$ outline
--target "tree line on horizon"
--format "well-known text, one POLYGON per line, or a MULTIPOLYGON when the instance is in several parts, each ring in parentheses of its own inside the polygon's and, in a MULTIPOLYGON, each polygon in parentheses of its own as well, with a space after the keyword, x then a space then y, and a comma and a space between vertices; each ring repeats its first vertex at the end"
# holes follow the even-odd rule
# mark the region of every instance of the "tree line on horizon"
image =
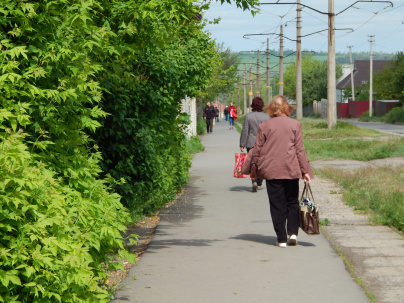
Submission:
MULTIPOLYGON (((302 52, 302 57, 306 56, 311 54, 314 59, 321 61, 327 61, 328 57, 328 52, 325 51, 319 52, 304 50, 302 52)), ((253 63, 256 63, 257 57, 257 52, 249 52, 247 53, 236 53, 240 59, 240 63, 249 63, 250 59, 251 59, 253 63)), ((373 60, 393 60, 396 54, 392 53, 378 52, 373 52, 373 60)), ((336 52, 336 62, 342 64, 349 64, 350 62, 349 53, 341 52, 336 52)), ((288 64, 292 62, 296 61, 294 54, 295 54, 295 50, 286 49, 283 53, 284 59, 284 64, 288 64)), ((369 52, 352 52, 352 60, 369 60, 369 52)), ((270 65, 278 64, 280 55, 279 50, 270 50, 270 65)), ((266 60, 265 55, 266 51, 260 51, 260 59, 261 63, 266 60)))

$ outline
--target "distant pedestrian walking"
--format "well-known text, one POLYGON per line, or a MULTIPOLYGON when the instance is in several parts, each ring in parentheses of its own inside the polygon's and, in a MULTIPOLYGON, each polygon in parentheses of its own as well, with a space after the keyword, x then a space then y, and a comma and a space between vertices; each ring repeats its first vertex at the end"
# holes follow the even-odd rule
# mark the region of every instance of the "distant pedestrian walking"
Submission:
MULTIPOLYGON (((247 148, 247 152, 253 147, 256 141, 256 137, 259 125, 263 122, 267 121, 271 117, 265 112, 263 112, 264 103, 261 97, 255 97, 252 101, 251 107, 253 112, 248 113, 245 117, 241 133, 240 140, 240 151, 243 152, 245 147, 247 148)), ((257 178, 252 180, 252 192, 257 192, 257 189, 262 189, 262 185, 263 179, 257 178)))
POLYGON ((216 122, 219 122, 219 111, 217 107, 215 107, 215 112, 216 118, 215 116, 216 122))
POLYGON ((236 109, 233 104, 232 102, 231 105, 228 109, 229 113, 229 121, 230 129, 232 130, 234 127, 234 122, 237 117, 237 114, 236 109))
POLYGON ((206 107, 205 105, 203 116, 206 122, 207 129, 207 133, 212 133, 213 127, 213 121, 216 115, 215 109, 213 105, 208 101, 206 107))
POLYGON ((229 112, 228 107, 227 105, 224 110, 224 113, 226 121, 228 121, 229 116, 229 112))
POLYGON ((258 130, 256 141, 253 152, 251 166, 251 172, 250 177, 254 179, 258 177, 266 180, 267 191, 270 205, 270 210, 274 229, 276 233, 279 247, 287 247, 287 236, 289 235, 289 245, 296 245, 299 226, 299 203, 298 199, 299 191, 299 178, 303 178, 305 182, 309 182, 314 176, 304 148, 302 137, 301 123, 289 117, 291 113, 292 109, 284 96, 278 95, 273 98, 270 105, 264 108, 271 118, 267 121, 260 124, 258 130))

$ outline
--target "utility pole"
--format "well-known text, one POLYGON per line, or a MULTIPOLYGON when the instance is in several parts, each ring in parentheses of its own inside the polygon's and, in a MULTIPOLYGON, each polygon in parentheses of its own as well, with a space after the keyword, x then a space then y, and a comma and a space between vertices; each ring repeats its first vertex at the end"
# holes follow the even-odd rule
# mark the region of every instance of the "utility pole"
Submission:
POLYGON ((355 101, 354 83, 353 73, 353 69, 352 54, 352 47, 354 46, 348 46, 350 54, 350 59, 351 75, 351 83, 352 97, 352 101, 355 101))
POLYGON ((369 35, 370 41, 369 39, 370 45, 370 68, 369 87, 369 117, 372 117, 372 110, 373 92, 373 60, 372 47, 374 35, 369 35))
POLYGON ((328 12, 328 23, 329 21, 328 30, 328 64, 327 87, 327 97, 328 101, 327 112, 328 128, 330 129, 337 124, 336 116, 337 118, 336 107, 336 82, 335 43, 335 21, 334 4, 334 0, 328 0, 329 11, 328 12))
POLYGON ((269 77, 269 38, 267 38, 267 44, 266 59, 267 63, 266 72, 266 104, 269 104, 270 99, 269 92, 270 88, 269 77))
POLYGON ((231 103, 233 103, 234 105, 233 98, 233 92, 231 92, 231 103))
POLYGON ((303 115, 302 96, 302 73, 301 50, 301 11, 300 0, 297 0, 297 32, 296 59, 296 112, 296 118, 298 119, 302 119, 303 115))
POLYGON ((283 79, 283 25, 281 25, 280 28, 280 50, 279 69, 279 94, 282 95, 283 95, 283 84, 284 86, 283 79))
POLYGON ((239 76, 237 73, 237 109, 239 110, 239 114, 241 114, 240 111, 242 111, 240 107, 240 85, 239 76))
POLYGON ((253 84, 252 75, 252 67, 251 58, 250 61, 250 86, 249 99, 249 103, 248 107, 252 104, 253 94, 253 86, 252 82, 253 84))
POLYGON ((256 83, 256 96, 260 96, 259 79, 259 49, 257 52, 257 68, 256 83))
POLYGON ((244 79, 243 83, 244 91, 244 114, 248 113, 247 112, 247 105, 246 90, 247 90, 246 85, 246 78, 247 72, 246 67, 246 63, 244 63, 244 79))

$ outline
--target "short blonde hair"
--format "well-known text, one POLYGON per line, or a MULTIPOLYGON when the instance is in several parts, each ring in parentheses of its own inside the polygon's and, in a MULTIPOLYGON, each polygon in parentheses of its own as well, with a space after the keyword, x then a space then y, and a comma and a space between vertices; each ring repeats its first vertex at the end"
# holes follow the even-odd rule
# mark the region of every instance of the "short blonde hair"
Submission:
POLYGON ((269 117, 275 117, 280 116, 283 114, 290 116, 290 115, 294 108, 290 105, 288 104, 287 100, 284 96, 280 95, 278 95, 273 98, 271 103, 263 109, 268 113, 269 117))

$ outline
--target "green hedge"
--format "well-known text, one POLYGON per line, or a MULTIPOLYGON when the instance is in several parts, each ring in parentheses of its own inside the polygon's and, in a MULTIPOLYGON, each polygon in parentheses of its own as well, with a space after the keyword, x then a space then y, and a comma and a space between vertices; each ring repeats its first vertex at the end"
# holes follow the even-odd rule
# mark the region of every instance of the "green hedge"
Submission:
POLYGON ((388 123, 394 123, 398 122, 400 123, 404 123, 404 107, 395 107, 388 113, 383 117, 383 120, 388 123))

